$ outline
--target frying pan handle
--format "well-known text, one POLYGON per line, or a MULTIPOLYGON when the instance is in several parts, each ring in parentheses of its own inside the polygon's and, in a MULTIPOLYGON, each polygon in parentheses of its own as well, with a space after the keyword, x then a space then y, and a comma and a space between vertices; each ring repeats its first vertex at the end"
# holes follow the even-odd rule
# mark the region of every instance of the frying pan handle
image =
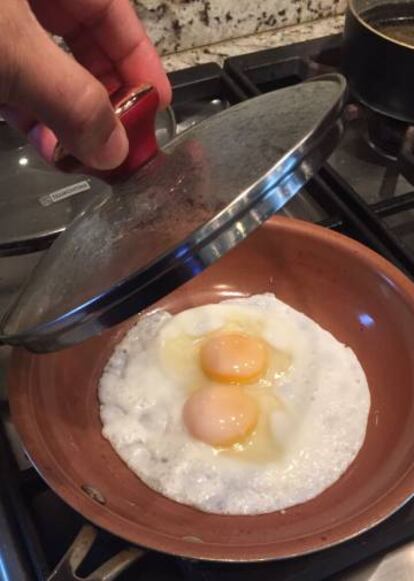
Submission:
MULTIPOLYGON (((61 560, 46 581, 79 581, 80 577, 77 575, 77 571, 86 558, 97 538, 97 530, 92 526, 88 524, 82 527, 77 536, 61 560)), ((135 562, 143 557, 147 552, 135 546, 131 546, 121 551, 86 577, 81 577, 85 581, 111 581, 115 579, 125 570, 135 562)))
POLYGON ((88 173, 110 182, 116 178, 122 179, 126 178, 135 172, 155 155, 158 149, 155 133, 155 118, 159 103, 159 98, 156 89, 149 85, 143 85, 139 87, 129 87, 120 89, 110 97, 117 116, 125 127, 129 143, 129 152, 124 162, 116 169, 109 171, 100 171, 85 167, 74 157, 66 153, 59 142, 54 151, 53 159, 55 166, 66 172, 88 173))

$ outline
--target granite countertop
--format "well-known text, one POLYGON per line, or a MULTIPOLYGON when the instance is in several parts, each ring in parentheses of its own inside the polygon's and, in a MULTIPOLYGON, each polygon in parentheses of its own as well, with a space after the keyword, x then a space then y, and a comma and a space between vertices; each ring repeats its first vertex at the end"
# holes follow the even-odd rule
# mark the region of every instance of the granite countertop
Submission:
POLYGON ((286 27, 286 28, 259 33, 229 40, 164 56, 163 61, 167 71, 177 70, 208 62, 215 62, 222 64, 226 58, 234 56, 286 45, 321 37, 341 32, 343 28, 344 16, 336 16, 309 23, 286 27))
POLYGON ((248 36, 268 31, 336 16, 344 12, 347 0, 262 0, 258 1, 246 0, 131 0, 158 50, 163 55, 237 38, 248 36))

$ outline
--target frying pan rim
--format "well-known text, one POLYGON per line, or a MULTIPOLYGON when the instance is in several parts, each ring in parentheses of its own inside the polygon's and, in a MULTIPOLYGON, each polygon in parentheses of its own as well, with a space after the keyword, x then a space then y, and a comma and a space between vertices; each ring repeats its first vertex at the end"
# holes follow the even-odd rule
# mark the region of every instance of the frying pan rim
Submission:
MULTIPOLYGON (((148 532, 148 527, 142 527, 143 533, 138 541, 125 532, 121 525, 125 518, 108 510, 97 511, 95 502, 70 482, 68 476, 63 484, 60 478, 55 477, 49 467, 43 451, 41 459, 32 463, 38 472, 56 494, 75 510, 95 525, 123 538, 129 542, 176 556, 210 562, 239 563, 268 562, 303 556, 344 543, 375 527, 400 509, 414 497, 414 462, 403 474, 392 489, 374 501, 362 512, 341 522, 341 524, 357 519, 361 522, 361 515, 366 514, 362 527, 349 525, 350 533, 337 536, 331 541, 327 535, 325 542, 321 536, 322 532, 312 537, 306 536, 308 547, 303 550, 285 553, 274 551, 275 541, 261 545, 257 544, 246 546, 247 553, 255 546, 257 555, 250 556, 243 554, 231 558, 214 555, 216 546, 211 543, 198 543, 181 537, 178 541, 162 531, 152 530, 150 540, 143 539, 148 532), (378 504, 384 505, 384 497, 388 499, 382 511, 375 510, 378 504), (200 554, 199 547, 207 547, 207 554, 200 554), (78 507, 77 497, 81 498, 82 511, 78 507), (173 547, 178 542, 181 547, 179 551, 173 547), (263 551, 257 550, 262 545, 263 551)), ((352 239, 323 227, 296 219, 274 216, 260 228, 281 228, 303 236, 307 234, 348 254, 353 254, 355 259, 375 266, 375 270, 387 279, 390 284, 397 287, 403 299, 414 309, 414 284, 396 267, 375 252, 352 239)), ((28 455, 32 461, 31 449, 37 449, 32 440, 36 435, 25 433, 24 421, 20 421, 21 402, 13 396, 17 389, 10 389, 10 404, 13 418, 27 450, 28 455)), ((32 359, 37 356, 18 348, 12 351, 12 363, 8 372, 8 384, 19 383, 19 377, 13 377, 13 367, 23 354, 32 359)), ((336 524, 326 527, 327 534, 335 537, 336 524)), ((230 549, 236 547, 242 554, 242 545, 225 545, 230 549)), ((252 515, 253 519, 263 515, 252 515)), ((236 515, 227 518, 238 519, 236 515)))

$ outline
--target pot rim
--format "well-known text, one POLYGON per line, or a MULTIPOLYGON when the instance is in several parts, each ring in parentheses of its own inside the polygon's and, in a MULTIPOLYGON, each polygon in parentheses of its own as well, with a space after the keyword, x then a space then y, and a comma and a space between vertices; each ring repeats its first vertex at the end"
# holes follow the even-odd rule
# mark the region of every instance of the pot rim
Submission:
POLYGON ((372 26, 362 17, 360 12, 356 9, 355 4, 355 0, 347 0, 347 6, 349 11, 359 23, 367 29, 372 33, 381 38, 397 46, 399 46, 412 52, 414 51, 414 46, 399 40, 393 38, 385 34, 372 26))

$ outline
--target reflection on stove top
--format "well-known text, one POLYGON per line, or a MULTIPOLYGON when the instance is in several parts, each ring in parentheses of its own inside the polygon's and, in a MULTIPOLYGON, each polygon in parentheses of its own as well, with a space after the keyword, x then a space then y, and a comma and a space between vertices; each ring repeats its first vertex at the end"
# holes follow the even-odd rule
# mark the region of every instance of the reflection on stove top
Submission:
POLYGON ((181 105, 177 105, 174 109, 177 125, 177 135, 194 126, 212 116, 224 110, 230 106, 228 101, 219 98, 215 98, 210 100, 203 100, 192 102, 188 102, 181 105))
POLYGON ((359 118, 351 122, 348 127, 343 140, 331 156, 329 160, 330 165, 351 185, 353 189, 361 195, 364 200, 370 204, 405 193, 411 189, 409 182, 401 175, 396 161, 388 159, 372 148, 366 138, 366 125, 363 119, 359 118))

